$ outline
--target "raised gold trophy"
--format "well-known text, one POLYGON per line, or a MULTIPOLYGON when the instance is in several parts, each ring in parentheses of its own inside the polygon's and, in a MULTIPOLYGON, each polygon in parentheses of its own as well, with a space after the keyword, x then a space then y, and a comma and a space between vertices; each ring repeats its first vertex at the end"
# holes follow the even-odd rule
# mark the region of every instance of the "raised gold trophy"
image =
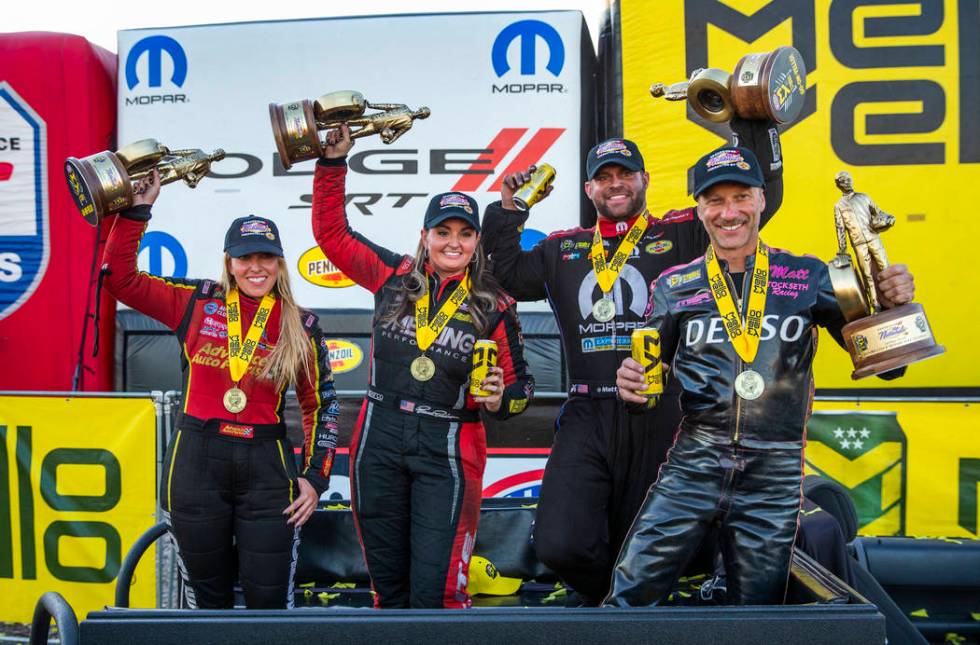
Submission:
POLYGON ((922 306, 912 302, 883 311, 879 302, 873 276, 888 266, 888 260, 879 235, 894 224, 895 218, 881 210, 867 194, 854 192, 852 179, 848 172, 840 172, 834 181, 843 194, 835 206, 835 221, 838 243, 838 253, 828 264, 833 289, 848 324, 843 327, 842 335, 855 368, 851 378, 858 379, 884 372, 945 353, 945 347, 937 345, 922 306), (848 255, 846 246, 849 239, 855 260, 848 255))
POLYGON ((749 54, 742 57, 731 74, 716 68, 698 69, 692 72, 689 80, 667 86, 662 83, 656 83, 650 87, 651 96, 672 101, 688 101, 695 112, 708 121, 721 123, 729 121, 735 115, 748 119, 771 120, 781 124, 793 122, 803 108, 806 85, 806 71, 802 56, 794 47, 783 46, 769 53, 749 54))
POLYGON ((182 180, 193 189, 210 170, 211 163, 225 158, 224 150, 218 149, 209 154, 199 149, 170 150, 154 139, 143 139, 130 144, 114 152, 105 151, 79 159, 70 156, 65 163, 65 175, 74 200, 83 217, 92 225, 97 225, 105 217, 129 208, 133 201, 133 183, 147 176, 155 169, 159 172, 162 185, 182 180))
POLYGON ((297 162, 320 157, 323 153, 323 145, 318 132, 337 128, 344 123, 352 128, 351 135, 352 139, 378 134, 385 144, 391 144, 411 128, 415 119, 426 119, 430 114, 430 109, 424 106, 412 111, 407 105, 390 103, 371 103, 358 91, 336 91, 321 96, 313 101, 306 99, 290 103, 268 105, 273 133, 282 164, 287 169, 297 162), (364 114, 368 108, 380 111, 370 114, 364 114))

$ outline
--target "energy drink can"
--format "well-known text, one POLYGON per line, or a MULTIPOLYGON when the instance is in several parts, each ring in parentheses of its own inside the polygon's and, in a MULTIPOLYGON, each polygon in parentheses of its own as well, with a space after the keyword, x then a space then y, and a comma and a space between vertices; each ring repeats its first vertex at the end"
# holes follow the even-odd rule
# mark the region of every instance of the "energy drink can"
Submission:
POLYGON ((632 333, 631 340, 632 358, 642 366, 645 374, 646 387, 636 393, 641 395, 649 396, 662 394, 664 389, 663 368, 660 358, 660 336, 657 330, 650 328, 635 328, 632 333))
POLYGON ((483 397, 491 395, 492 393, 481 388, 481 384, 488 374, 489 368, 497 366, 497 343, 491 340, 481 339, 476 342, 473 349, 473 368, 471 372, 469 391, 471 395, 476 396, 483 397))
POLYGON ((522 185, 513 196, 513 201, 516 208, 521 211, 526 211, 543 198, 548 188, 554 180, 556 175, 555 169, 548 164, 540 164, 532 174, 529 182, 522 185))

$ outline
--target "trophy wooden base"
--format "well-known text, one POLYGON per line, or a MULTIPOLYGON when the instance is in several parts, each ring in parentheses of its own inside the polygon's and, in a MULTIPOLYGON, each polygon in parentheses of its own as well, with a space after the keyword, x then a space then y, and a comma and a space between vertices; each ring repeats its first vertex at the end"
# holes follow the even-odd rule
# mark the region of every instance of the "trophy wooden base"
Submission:
POLYGON ((286 170, 290 169, 293 163, 320 157, 323 153, 312 103, 309 99, 282 105, 273 103, 268 106, 273 135, 281 163, 286 170))
POLYGON ((105 217, 123 210, 132 204, 132 184, 125 167, 114 153, 106 151, 80 159, 70 157, 66 160, 64 170, 69 189, 80 212, 88 223, 96 227, 105 217))
POLYGON ((916 303, 910 303, 846 324, 842 330, 842 335, 853 362, 855 369, 851 376, 855 380, 885 372, 945 353, 945 348, 936 342, 922 306, 916 303))
POLYGON ((731 100, 738 115, 746 119, 769 120, 782 124, 793 122, 802 110, 806 87, 806 71, 801 54, 794 48, 785 46, 768 53, 746 55, 740 60, 732 74, 730 84, 731 100))

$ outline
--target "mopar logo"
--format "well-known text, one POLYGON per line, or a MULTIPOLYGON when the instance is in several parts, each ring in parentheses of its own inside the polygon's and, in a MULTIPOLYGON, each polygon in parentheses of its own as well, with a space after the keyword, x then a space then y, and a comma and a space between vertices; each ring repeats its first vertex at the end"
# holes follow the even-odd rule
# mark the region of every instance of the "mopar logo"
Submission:
POLYGON ((152 231, 144 234, 139 249, 140 256, 145 250, 148 256, 148 267, 149 273, 159 276, 166 276, 180 278, 186 277, 188 268, 188 262, 186 253, 177 239, 171 235, 162 231, 152 231), (164 250, 169 255, 172 263, 169 268, 169 272, 164 270, 164 250))
MULTIPOLYGON (((555 28, 547 23, 537 20, 523 20, 511 24, 502 30, 494 41, 491 54, 493 68, 497 77, 502 77, 512 69, 508 61, 508 54, 514 41, 519 40, 520 72, 522 76, 537 75, 537 47, 539 38, 547 45, 548 53, 546 68, 553 76, 558 77, 563 68, 565 59, 565 50, 561 37, 555 28)), ((529 93, 566 93, 564 86, 559 83, 526 83, 507 83, 500 85, 492 84, 492 93, 520 94, 529 93)))
MULTIPOLYGON (((157 35, 141 39, 130 50, 126 59, 125 73, 127 86, 131 91, 144 80, 148 88, 161 88, 163 79, 163 54, 166 54, 171 71, 168 82, 178 88, 183 86, 187 73, 187 57, 181 45, 170 36, 157 35), (146 59, 146 79, 141 79, 137 67, 142 59, 146 59)), ((126 106, 149 105, 160 103, 184 103, 188 101, 184 94, 166 93, 168 94, 149 94, 126 97, 125 102, 126 106)))
POLYGON ((137 72, 137 64, 143 55, 147 54, 148 64, 148 87, 161 87, 162 53, 166 52, 172 64, 173 69, 170 80, 176 87, 181 87, 186 79, 187 67, 187 60, 185 52, 179 43, 169 36, 158 35, 145 38, 137 42, 129 52, 126 62, 126 78, 128 87, 131 91, 140 81, 137 72))

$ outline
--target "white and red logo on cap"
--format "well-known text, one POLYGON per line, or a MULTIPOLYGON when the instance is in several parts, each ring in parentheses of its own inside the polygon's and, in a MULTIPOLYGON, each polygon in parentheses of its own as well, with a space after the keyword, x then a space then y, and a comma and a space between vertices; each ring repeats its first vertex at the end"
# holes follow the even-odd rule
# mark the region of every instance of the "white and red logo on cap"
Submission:
POLYGON ((623 140, 612 140, 599 145, 595 152, 595 156, 598 158, 610 154, 618 154, 629 157, 632 153, 628 148, 623 140))

